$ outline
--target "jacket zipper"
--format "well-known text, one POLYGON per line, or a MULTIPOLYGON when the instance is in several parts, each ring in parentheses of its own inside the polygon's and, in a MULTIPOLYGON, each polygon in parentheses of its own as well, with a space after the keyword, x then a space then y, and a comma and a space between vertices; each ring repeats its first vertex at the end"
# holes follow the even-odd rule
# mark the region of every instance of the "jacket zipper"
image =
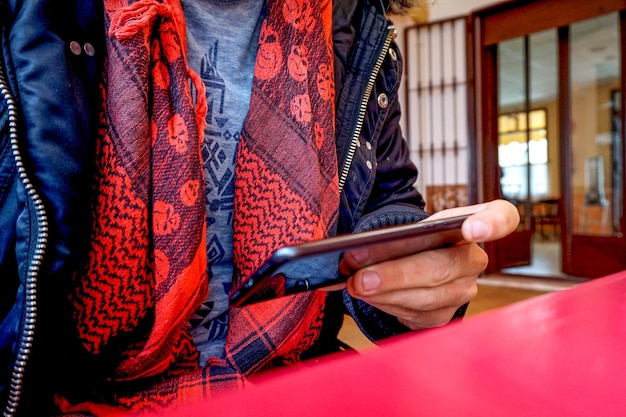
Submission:
POLYGON ((345 163, 339 177, 339 193, 343 191, 357 147, 364 121, 367 109, 367 105, 377 77, 385 57, 389 49, 391 42, 395 36, 396 30, 394 26, 390 25, 381 50, 370 75, 360 105, 357 120, 348 151, 346 155, 345 163))
POLYGON ((10 143, 20 179, 26 193, 36 210, 37 234, 35 250, 28 267, 25 285, 25 312, 17 352, 14 363, 9 388, 8 400, 3 413, 3 417, 13 417, 18 407, 22 393, 24 375, 26 367, 32 348, 37 317, 37 285, 40 268, 47 244, 48 234, 48 221, 43 203, 29 179, 27 175, 19 148, 17 134, 18 129, 17 124, 18 117, 15 101, 9 89, 2 64, 0 62, 0 97, 7 102, 10 143))

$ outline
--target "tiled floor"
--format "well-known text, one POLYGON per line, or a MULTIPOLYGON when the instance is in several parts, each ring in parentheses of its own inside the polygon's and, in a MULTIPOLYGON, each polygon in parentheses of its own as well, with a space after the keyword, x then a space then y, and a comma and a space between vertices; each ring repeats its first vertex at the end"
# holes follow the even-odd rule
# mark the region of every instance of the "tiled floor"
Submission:
POLYGON ((562 248, 560 242, 556 240, 546 240, 539 238, 533 240, 531 247, 531 265, 508 268, 503 271, 508 274, 521 275, 531 277, 545 277, 547 276, 560 279, 584 281, 585 280, 570 276, 562 272, 561 261, 562 263, 562 248))
POLYGON ((531 248, 531 265, 518 267, 514 267, 505 269, 506 273, 511 274, 531 276, 547 276, 567 278, 567 276, 561 272, 561 244, 556 241, 543 241, 538 239, 533 241, 531 248))

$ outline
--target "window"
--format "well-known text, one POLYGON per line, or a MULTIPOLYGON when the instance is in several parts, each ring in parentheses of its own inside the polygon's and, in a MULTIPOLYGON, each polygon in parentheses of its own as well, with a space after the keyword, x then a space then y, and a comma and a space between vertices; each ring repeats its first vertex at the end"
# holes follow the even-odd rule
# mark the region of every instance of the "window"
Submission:
POLYGON ((522 112, 509 113, 500 115, 498 121, 499 142, 498 151, 499 162, 502 172, 500 181, 504 197, 515 200, 525 200, 531 191, 534 198, 549 195, 548 152, 547 123, 546 109, 536 109, 528 113, 522 112), (530 181, 531 190, 526 187, 530 181), (530 178, 528 178, 528 170, 530 166, 530 178))

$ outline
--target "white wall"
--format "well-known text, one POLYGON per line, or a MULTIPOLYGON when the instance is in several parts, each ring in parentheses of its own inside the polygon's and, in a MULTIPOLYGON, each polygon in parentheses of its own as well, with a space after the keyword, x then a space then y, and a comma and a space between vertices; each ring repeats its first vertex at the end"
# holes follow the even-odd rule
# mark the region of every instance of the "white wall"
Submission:
MULTIPOLYGON (((420 174, 416 186, 421 192, 425 193, 428 186, 438 187, 449 184, 458 185, 467 183, 468 167, 460 163, 467 160, 463 156, 468 150, 462 139, 467 136, 467 126, 462 125, 465 117, 466 106, 462 107, 456 114, 458 121, 449 125, 454 126, 459 126, 460 133, 457 137, 460 141, 460 155, 455 161, 445 161, 442 155, 436 156, 432 161, 430 157, 420 159, 417 150, 420 140, 436 139, 437 134, 431 126, 429 131, 425 125, 423 135, 415 134, 416 129, 414 125, 421 121, 411 120, 412 126, 413 138, 408 138, 412 159, 420 169, 420 174), (455 162, 459 163, 454 173, 448 172, 455 162)), ((428 21, 437 22, 469 15, 473 10, 477 10, 496 3, 502 0, 424 0, 430 3, 428 21)), ((391 16, 398 32, 396 41, 404 54, 405 51, 405 34, 406 28, 415 26, 416 22, 408 16, 391 16)), ((405 76, 400 91, 400 98, 402 105, 406 107, 406 100, 404 88, 405 76)), ((408 122, 404 112, 401 121, 405 135, 408 131, 407 126, 408 122)), ((405 74, 409 73, 414 74, 422 71, 415 68, 405 68, 405 74)), ((438 201, 431 201, 431 210, 438 201)), ((431 200, 438 200, 433 196, 425 196, 431 200)), ((410 64, 415 65, 416 61, 414 58, 410 64)), ((466 51, 456 50, 463 55, 466 51)), ((445 93, 442 93, 442 100, 445 99, 445 93)), ((405 55, 405 66, 408 61, 405 55)), ((468 198, 466 194, 461 199, 468 198)), ((444 143, 443 148, 448 149, 444 143)), ((460 37, 464 36, 461 31, 460 37)))
POLYGON ((468 14, 473 10, 480 9, 487 6, 501 2, 501 0, 432 0, 430 5, 429 20, 436 21, 468 14))
MULTIPOLYGON (((430 21, 438 21, 465 15, 469 15, 473 10, 477 10, 495 4, 502 2, 502 0, 430 0, 428 16, 430 21)), ((398 35, 397 42, 403 49, 404 29, 415 24, 408 16, 391 16, 394 22, 398 31, 398 35)))

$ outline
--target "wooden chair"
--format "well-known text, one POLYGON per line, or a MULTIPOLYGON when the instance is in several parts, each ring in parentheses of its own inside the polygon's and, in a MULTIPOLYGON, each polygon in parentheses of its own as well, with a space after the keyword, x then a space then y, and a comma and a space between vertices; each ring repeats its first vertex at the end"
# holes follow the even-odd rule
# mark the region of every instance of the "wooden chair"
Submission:
POLYGON ((560 224, 560 205, 558 199, 545 199, 533 203, 532 208, 532 214, 533 230, 541 235, 542 239, 558 238, 560 230, 559 226, 560 224))

